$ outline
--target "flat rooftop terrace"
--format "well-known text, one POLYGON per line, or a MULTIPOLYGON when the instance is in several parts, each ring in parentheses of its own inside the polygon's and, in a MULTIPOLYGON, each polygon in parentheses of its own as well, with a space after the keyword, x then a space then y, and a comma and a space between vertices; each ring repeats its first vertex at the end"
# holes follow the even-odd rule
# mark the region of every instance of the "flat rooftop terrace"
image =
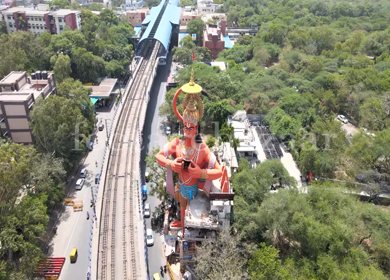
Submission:
POLYGON ((2 86, 2 84, 7 85, 14 83, 16 81, 22 77, 26 73, 23 71, 13 71, 5 77, 0 81, 0 86, 2 86))

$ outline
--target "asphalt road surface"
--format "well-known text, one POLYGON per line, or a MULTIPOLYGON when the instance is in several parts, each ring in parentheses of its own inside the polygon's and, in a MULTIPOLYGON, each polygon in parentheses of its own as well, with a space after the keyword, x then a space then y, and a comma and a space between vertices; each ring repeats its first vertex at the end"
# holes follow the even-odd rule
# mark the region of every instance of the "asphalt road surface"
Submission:
MULTIPOLYGON (((141 158, 141 162, 144 162, 144 159, 147 153, 155 147, 163 147, 167 141, 162 123, 164 119, 158 115, 160 105, 164 102, 166 89, 166 81, 170 73, 172 58, 171 52, 167 59, 167 65, 158 67, 157 73, 150 94, 150 99, 143 132, 143 146, 141 158)), ((165 260, 163 256, 162 240, 163 236, 158 232, 154 232, 154 245, 148 248, 148 266, 150 279, 151 277, 152 280, 153 274, 160 271, 160 266, 165 266, 165 260)), ((155 196, 148 195, 147 201, 150 205, 151 211, 151 217, 155 207, 159 205, 160 201, 155 196)), ((151 228, 151 218, 145 219, 146 228, 151 228)), ((145 174, 145 166, 142 166, 142 174, 145 174)), ((165 276, 165 279, 169 279, 169 276, 165 276)))

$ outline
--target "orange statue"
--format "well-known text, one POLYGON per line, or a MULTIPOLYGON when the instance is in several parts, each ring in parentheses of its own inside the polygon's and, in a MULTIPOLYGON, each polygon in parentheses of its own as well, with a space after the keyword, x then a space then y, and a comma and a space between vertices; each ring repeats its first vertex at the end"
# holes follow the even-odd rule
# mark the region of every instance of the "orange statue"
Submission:
POLYGON ((206 194, 209 194, 211 189, 211 180, 219 179, 222 175, 222 168, 216 160, 215 156, 201 139, 197 137, 199 124, 204 112, 203 105, 200 95, 202 91, 202 87, 194 83, 194 73, 192 69, 191 80, 177 91, 173 99, 173 107, 175 114, 183 124, 184 135, 184 139, 176 138, 166 144, 164 148, 156 156, 158 163, 162 166, 167 168, 167 177, 166 186, 167 192, 180 202, 182 232, 184 233, 184 219, 186 206, 197 194, 198 188, 204 190, 206 194), (183 102, 183 116, 181 116, 177 109, 177 99, 181 92, 185 92, 186 96, 183 102), (179 187, 176 187, 176 196, 173 184, 172 170, 179 174, 179 187))

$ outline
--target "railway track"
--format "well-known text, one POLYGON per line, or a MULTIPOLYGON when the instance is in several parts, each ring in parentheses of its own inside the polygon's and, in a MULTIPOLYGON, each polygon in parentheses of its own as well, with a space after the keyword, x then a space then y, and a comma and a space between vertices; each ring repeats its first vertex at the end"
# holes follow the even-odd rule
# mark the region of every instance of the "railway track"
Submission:
POLYGON ((140 62, 138 73, 134 78, 133 85, 126 88, 127 92, 123 106, 113 138, 111 151, 103 193, 102 210, 99 232, 98 279, 107 280, 124 279, 141 279, 141 264, 144 260, 140 259, 139 242, 137 232, 143 228, 138 228, 137 224, 139 220, 135 215, 143 215, 140 208, 139 171, 139 166, 140 138, 139 118, 147 95, 147 90, 157 58, 157 53, 160 43, 155 42, 146 47, 144 57, 140 62))

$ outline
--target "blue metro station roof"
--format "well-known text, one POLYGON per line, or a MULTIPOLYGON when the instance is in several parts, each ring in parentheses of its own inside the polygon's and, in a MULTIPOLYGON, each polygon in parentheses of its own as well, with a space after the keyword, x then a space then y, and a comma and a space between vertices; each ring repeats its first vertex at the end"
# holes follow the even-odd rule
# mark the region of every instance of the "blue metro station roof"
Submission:
MULTIPOLYGON (((168 50, 168 46, 172 32, 172 25, 179 25, 180 21, 181 8, 177 6, 179 1, 180 0, 169 0, 168 4, 164 13, 162 17, 153 39, 157 40, 164 46, 166 53, 168 50)), ((146 17, 142 23, 142 25, 148 25, 139 42, 139 46, 141 46, 143 41, 148 38, 149 35, 165 2, 166 1, 162 0, 158 6, 152 8, 150 14, 146 17)))

